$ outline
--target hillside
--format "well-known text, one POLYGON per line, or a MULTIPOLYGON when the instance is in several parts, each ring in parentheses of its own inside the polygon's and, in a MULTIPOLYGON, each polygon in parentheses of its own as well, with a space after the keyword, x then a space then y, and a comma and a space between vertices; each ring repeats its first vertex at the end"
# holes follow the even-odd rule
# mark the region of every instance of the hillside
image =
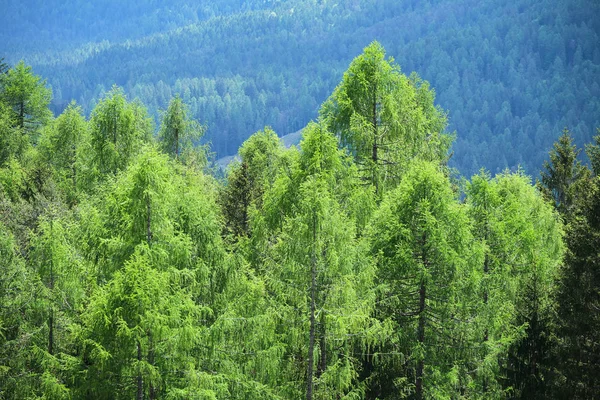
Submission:
POLYGON ((208 126, 207 138, 219 157, 235 154, 239 146, 250 134, 269 124, 280 136, 303 128, 309 120, 316 118, 319 107, 335 87, 352 58, 373 40, 379 40, 407 74, 414 70, 437 90, 436 103, 449 113, 449 130, 457 132, 452 165, 468 176, 484 166, 494 173, 522 165, 528 173, 537 174, 550 147, 565 127, 570 129, 578 145, 589 142, 600 120, 600 5, 593 0, 551 1, 520 0, 508 3, 497 0, 479 1, 368 1, 364 0, 320 1, 231 1, 200 7, 184 0, 161 5, 148 1, 131 6, 105 0, 84 7, 77 2, 22 2, 20 8, 9 3, 0 32, 7 60, 13 64, 21 57, 49 82, 54 92, 53 109, 58 114, 73 98, 89 112, 101 94, 115 84, 123 86, 130 98, 139 97, 156 118, 174 94, 180 93, 197 119, 208 126), (37 7, 41 11, 35 14, 15 11, 37 7))

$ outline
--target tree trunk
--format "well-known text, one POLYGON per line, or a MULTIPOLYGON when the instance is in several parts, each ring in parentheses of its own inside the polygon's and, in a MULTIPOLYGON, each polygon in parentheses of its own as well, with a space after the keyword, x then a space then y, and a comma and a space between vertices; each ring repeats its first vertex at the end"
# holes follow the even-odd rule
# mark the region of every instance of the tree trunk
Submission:
MULTIPOLYGON (((136 399, 139 400, 143 400, 143 378, 141 372, 142 371, 138 371, 137 380, 137 392, 136 399)), ((138 339, 137 344, 137 358, 138 362, 142 362, 142 354, 141 345, 138 339)))
POLYGON ((147 229, 146 235, 147 233, 147 241, 149 248, 151 245, 152 238, 151 223, 151 204, 150 195, 147 195, 146 200, 147 212, 146 231, 147 229))
POLYGON ((18 125, 22 130, 22 134, 25 134, 24 125, 24 113, 25 115, 24 106, 24 101, 21 101, 19 107, 20 107, 18 119, 18 125))
POLYGON ((372 153, 373 171, 373 181, 375 188, 376 195, 380 194, 379 193, 379 186, 377 169, 378 159, 378 147, 377 142, 378 134, 377 111, 377 86, 375 83, 374 88, 372 109, 373 139, 372 153))
POLYGON ((73 146, 72 151, 72 161, 71 159, 72 165, 72 173, 73 189, 75 193, 77 189, 77 180, 76 161, 76 151, 75 146, 73 146))
POLYGON ((175 158, 178 159, 179 151, 179 132, 178 128, 175 128, 175 158))
POLYGON ((309 349, 308 359, 307 378, 307 391, 306 396, 307 400, 312 400, 313 396, 313 372, 314 356, 315 334, 315 307, 316 285, 316 248, 315 250, 316 242, 316 213, 313 213, 313 247, 311 259, 311 277, 310 300, 310 326, 309 349))
POLYGON ((52 249, 53 241, 53 223, 51 218, 50 223, 50 241, 51 239, 50 248, 50 280, 49 284, 50 294, 50 304, 48 324, 49 329, 48 344, 48 353, 52 355, 53 353, 54 332, 53 327, 54 323, 52 298, 54 285, 53 266, 53 247, 52 249))
MULTIPOLYGON (((425 311, 426 305, 426 286, 423 279, 421 279, 419 294, 419 315, 417 335, 417 339, 422 348, 424 348, 426 317, 425 311)), ((423 398, 423 388, 424 360, 424 356, 418 360, 416 371, 416 388, 415 399, 420 400, 423 398)), ((421 259, 424 269, 428 269, 428 261, 426 251, 427 235, 423 232, 421 247, 421 259)))
POLYGON ((320 355, 317 376, 319 377, 325 372, 327 365, 326 339, 326 334, 325 313, 323 312, 321 313, 320 324, 319 335, 320 355))
MULTIPOLYGON (((149 343, 148 348, 149 346, 148 353, 148 363, 151 365, 155 364, 154 363, 154 348, 152 334, 150 331, 148 334, 149 343)), ((152 400, 156 399, 156 391, 154 386, 152 382, 150 382, 149 393, 149 399, 152 400)))
MULTIPOLYGON (((426 288, 424 283, 422 280, 420 287, 419 293, 420 297, 419 302, 419 317, 417 337, 419 343, 422 347, 424 346, 425 328, 426 321, 425 312, 426 288)), ((415 398, 419 400, 423 398, 423 386, 422 384, 424 368, 424 360, 422 357, 418 362, 416 372, 416 393, 415 398)))

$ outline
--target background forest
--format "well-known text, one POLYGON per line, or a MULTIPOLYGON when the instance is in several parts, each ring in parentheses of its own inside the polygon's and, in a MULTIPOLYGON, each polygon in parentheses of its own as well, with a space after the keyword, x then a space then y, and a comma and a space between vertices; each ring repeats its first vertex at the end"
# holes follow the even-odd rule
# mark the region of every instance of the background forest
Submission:
POLYGON ((319 109, 319 118, 305 126, 301 143, 288 149, 268 126, 245 141, 223 180, 215 178, 208 146, 195 145, 204 132, 181 96, 171 98, 156 130, 147 108, 115 85, 93 107, 89 119, 74 101, 56 118, 50 110, 52 92, 27 64, 1 65, 0 90, 0 399, 222 399, 306 399, 593 398, 600 392, 600 218, 600 133, 585 147, 591 168, 576 159, 580 152, 567 130, 555 143, 536 186, 522 170, 491 175, 483 169, 469 180, 459 178, 448 165, 454 135, 447 132, 447 113, 435 105, 433 89, 416 74, 404 75, 378 42, 371 43, 350 64, 338 85, 319 109))
POLYGON ((71 0, 23 1, 5 0, 0 18, 0 53, 12 66, 22 59, 48 80, 54 95, 50 108, 58 115, 74 98, 88 116, 98 101, 116 82, 131 99, 140 98, 157 124, 171 97, 179 93, 188 106, 192 117, 208 127, 205 137, 218 158, 235 154, 243 141, 256 131, 269 124, 279 136, 298 131, 317 116, 319 108, 338 83, 351 60, 374 39, 382 43, 407 75, 415 70, 436 89, 438 102, 449 112, 449 130, 458 132, 450 165, 469 177, 484 166, 494 174, 509 168, 515 172, 519 164, 528 173, 536 176, 549 149, 565 127, 569 128, 579 148, 591 141, 600 120, 600 4, 595 0, 435 1, 359 0, 323 1, 277 0, 230 0, 197 3, 184 0, 123 2, 106 0, 85 3, 71 0))

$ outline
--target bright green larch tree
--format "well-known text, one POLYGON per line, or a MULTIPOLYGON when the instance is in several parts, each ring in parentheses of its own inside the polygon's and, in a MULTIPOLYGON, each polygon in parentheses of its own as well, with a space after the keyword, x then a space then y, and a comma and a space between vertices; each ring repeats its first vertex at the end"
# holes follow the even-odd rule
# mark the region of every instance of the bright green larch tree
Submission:
POLYGON ((562 229, 557 215, 532 185, 529 178, 521 172, 515 174, 503 173, 491 179, 487 173, 483 172, 472 178, 467 190, 467 202, 470 206, 469 211, 474 223, 474 235, 483 244, 484 259, 480 292, 480 303, 477 321, 480 349, 475 390, 489 397, 503 397, 507 390, 527 396, 544 396, 541 385, 537 388, 528 386, 536 381, 543 382, 543 362, 548 363, 548 351, 549 323, 552 310, 551 298, 562 253, 561 239, 562 229), (536 353, 539 359, 529 363, 536 353), (528 365, 529 371, 523 371, 524 365, 528 365), (503 370, 502 365, 510 367, 503 370))
POLYGON ((321 107, 320 114, 329 129, 340 137, 342 145, 347 146, 352 153, 363 174, 363 178, 374 186, 377 194, 381 195, 387 187, 392 188, 396 186, 411 160, 416 157, 445 164, 452 137, 444 133, 446 125, 446 115, 442 110, 434 106, 434 94, 429 88, 428 84, 413 74, 410 78, 402 74, 399 67, 392 58, 385 58, 385 51, 379 43, 374 42, 365 48, 363 53, 352 61, 341 82, 330 97, 321 107))
POLYGON ((34 132, 51 118, 51 113, 48 108, 52 95, 52 90, 46 87, 46 82, 32 72, 31 66, 26 66, 24 62, 20 61, 17 65, 10 69, 4 74, 0 74, 0 97, 11 109, 14 115, 15 126, 20 129, 22 134, 30 134, 34 132))
POLYGON ((93 111, 90 119, 91 145, 90 164, 93 168, 92 175, 112 174, 124 169, 140 149, 144 142, 149 140, 152 134, 152 126, 146 110, 141 104, 134 102, 128 102, 121 88, 114 86, 96 106, 93 111))
POLYGON ((264 275, 268 290, 279 311, 278 331, 286 345, 280 385, 280 395, 290 398, 335 398, 341 395, 360 397, 364 395, 364 386, 358 382, 359 357, 354 349, 364 350, 373 338, 371 313, 374 299, 372 290, 373 266, 366 254, 364 243, 358 240, 356 219, 341 200, 345 194, 345 183, 341 177, 345 175, 354 177, 357 189, 362 190, 356 171, 337 147, 337 139, 321 125, 311 124, 305 129, 300 151, 290 174, 282 173, 265 195, 263 214, 253 222, 256 236, 268 242, 262 248, 264 264, 260 268, 264 275))
POLYGON ((265 129, 257 132, 245 141, 239 151, 240 160, 234 162, 229 166, 227 184, 222 190, 221 201, 227 232, 235 236, 249 235, 250 225, 249 219, 253 208, 261 208, 263 194, 274 182, 278 171, 285 164, 283 144, 274 131, 267 127, 265 129))
POLYGON ((473 319, 474 290, 477 286, 478 278, 476 271, 478 259, 472 252, 472 239, 469 221, 464 206, 460 204, 440 166, 430 162, 414 162, 404 175, 398 187, 385 196, 369 231, 372 252, 377 259, 378 270, 377 276, 380 287, 377 316, 393 327, 393 333, 386 338, 372 360, 372 395, 384 398, 400 398, 406 396, 418 399, 451 397, 465 389, 464 367, 470 359, 471 335, 463 329, 473 319))
POLYGON ((502 296, 508 296, 503 305, 512 308, 513 320, 507 320, 504 329, 512 324, 523 330, 521 337, 513 342, 506 356, 500 358, 503 370, 496 375, 505 380, 502 385, 514 394, 523 398, 546 398, 552 390, 550 386, 552 363, 549 357, 551 346, 550 340, 552 316, 554 307, 553 296, 564 252, 562 240, 562 224, 558 215, 531 183, 530 178, 521 173, 512 174, 506 173, 495 177, 492 181, 500 201, 495 215, 500 225, 494 230, 495 240, 488 240, 488 257, 493 260, 498 272, 508 275, 493 285, 493 270, 488 271, 490 290, 496 285, 495 292, 502 296))
POLYGON ((84 116, 81 107, 72 102, 67 107, 43 132, 40 141, 40 149, 46 162, 54 167, 54 177, 66 197, 69 204, 74 204, 77 198, 78 186, 81 186, 79 179, 82 174, 81 170, 85 167, 84 161, 86 157, 85 151, 89 148, 89 135, 88 124, 84 116))

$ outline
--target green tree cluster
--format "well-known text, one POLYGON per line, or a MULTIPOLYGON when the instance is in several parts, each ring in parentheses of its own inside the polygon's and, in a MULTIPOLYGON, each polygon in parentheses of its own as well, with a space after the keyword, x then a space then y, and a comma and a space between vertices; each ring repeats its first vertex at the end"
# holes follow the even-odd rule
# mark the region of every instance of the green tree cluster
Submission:
MULTIPOLYGON (((97 103, 88 119, 74 102, 55 118, 49 117, 48 104, 26 114, 29 122, 19 126, 18 91, 0 86, 0 137, 3 142, 0 181, 0 398, 105 399, 305 399, 593 398, 598 391, 598 265, 599 137, 586 148, 593 170, 577 163, 577 150, 567 133, 553 149, 541 181, 535 187, 522 171, 491 175, 484 170, 463 183, 456 180, 447 164, 452 136, 446 132, 446 112, 434 106, 434 95, 427 82, 404 75, 376 41, 352 62, 341 83, 322 107, 322 118, 305 126, 300 144, 287 149, 269 127, 247 139, 223 180, 211 175, 208 149, 194 143, 203 130, 192 118, 182 96, 171 99, 156 134, 143 104, 131 100, 116 86, 97 103)), ((22 62, 4 75, 24 74, 20 82, 35 82, 31 98, 42 98, 49 92, 22 62)))

